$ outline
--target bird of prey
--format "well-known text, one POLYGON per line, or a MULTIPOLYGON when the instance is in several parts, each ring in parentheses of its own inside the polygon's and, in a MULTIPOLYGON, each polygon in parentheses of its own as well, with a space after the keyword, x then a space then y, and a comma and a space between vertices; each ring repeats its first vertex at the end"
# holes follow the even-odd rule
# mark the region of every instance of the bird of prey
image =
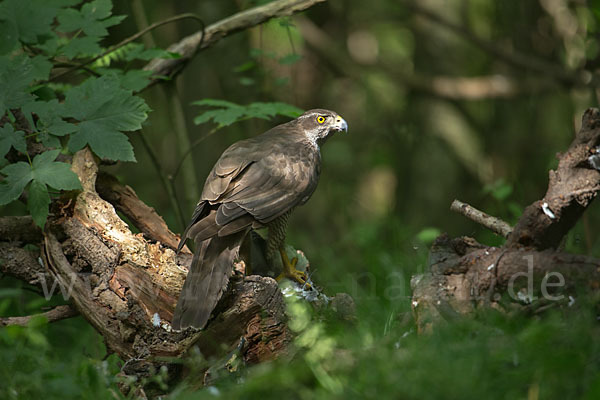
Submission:
POLYGON ((347 131, 347 122, 335 112, 322 109, 312 109, 292 121, 279 125, 256 137, 236 142, 221 155, 206 180, 201 197, 189 223, 183 234, 178 250, 182 248, 186 239, 194 239, 196 249, 173 316, 172 327, 177 330, 189 327, 204 328, 223 293, 233 272, 233 264, 244 238, 251 229, 268 227, 266 250, 266 260, 272 264, 279 253, 283 264, 283 276, 301 283, 306 282, 306 274, 295 269, 296 259, 289 260, 284 249, 285 233, 288 217, 294 208, 305 203, 315 191, 320 174, 321 157, 320 146, 336 131, 347 131))

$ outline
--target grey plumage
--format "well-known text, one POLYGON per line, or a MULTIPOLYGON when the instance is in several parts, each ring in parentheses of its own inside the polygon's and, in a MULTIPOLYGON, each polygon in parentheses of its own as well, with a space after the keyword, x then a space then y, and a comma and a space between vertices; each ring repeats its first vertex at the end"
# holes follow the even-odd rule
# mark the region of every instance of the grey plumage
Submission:
MULTIPOLYGON (((334 131, 347 130, 346 122, 334 112, 326 110, 310 110, 294 120, 276 127, 256 137, 240 141, 229 147, 220 157, 206 180, 201 198, 194 212, 190 223, 183 234, 179 250, 188 238, 195 239, 196 250, 173 317, 172 325, 174 329, 181 329, 191 326, 203 329, 226 288, 239 247, 250 229, 276 225, 284 227, 290 211, 308 200, 316 188, 320 173, 320 146, 334 131)), ((279 234, 277 246, 281 244, 286 236, 279 234)))

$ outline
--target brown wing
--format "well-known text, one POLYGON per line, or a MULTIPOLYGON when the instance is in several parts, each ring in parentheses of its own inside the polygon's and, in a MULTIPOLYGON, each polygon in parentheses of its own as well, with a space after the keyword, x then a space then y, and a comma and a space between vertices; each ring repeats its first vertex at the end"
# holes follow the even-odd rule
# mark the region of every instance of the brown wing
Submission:
POLYGON ((287 132, 279 127, 256 138, 241 141, 228 148, 217 162, 206 181, 202 195, 191 222, 182 238, 193 238, 203 240, 216 235, 223 236, 238 232, 256 223, 265 224, 284 214, 291 209, 305 202, 316 189, 319 175, 320 155, 303 137, 295 132, 287 132))

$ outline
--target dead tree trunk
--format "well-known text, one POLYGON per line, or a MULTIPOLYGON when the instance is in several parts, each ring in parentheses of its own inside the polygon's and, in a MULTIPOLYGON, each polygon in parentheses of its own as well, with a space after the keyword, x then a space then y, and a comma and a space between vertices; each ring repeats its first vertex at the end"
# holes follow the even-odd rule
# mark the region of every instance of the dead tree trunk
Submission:
POLYGON ((562 239, 575 224, 596 196, 600 186, 600 110, 588 108, 583 117, 582 126, 568 150, 558 156, 559 164, 556 171, 550 171, 548 189, 543 199, 537 201, 526 208, 522 216, 512 230, 495 218, 471 212, 466 205, 454 206, 458 211, 498 233, 508 236, 505 244, 500 247, 490 247, 479 244, 474 239, 466 237, 451 239, 444 235, 438 238, 431 248, 429 272, 413 277, 411 284, 413 291, 412 305, 415 318, 420 332, 430 330, 433 324, 457 315, 470 313, 479 307, 491 307, 505 311, 516 308, 537 312, 550 307, 573 304, 580 292, 600 289, 600 259, 564 253, 558 250, 562 239))
MULTIPOLYGON (((74 155, 72 166, 82 183, 83 191, 73 196, 65 196, 53 204, 52 213, 45 232, 40 232, 32 223, 30 218, 5 217, 0 220, 0 230, 10 242, 0 243, 1 270, 48 291, 56 280, 63 294, 80 314, 104 337, 107 348, 127 361, 123 371, 127 375, 145 376, 168 364, 167 359, 180 357, 195 344, 206 358, 218 357, 236 347, 244 337, 243 360, 249 363, 261 362, 284 352, 291 337, 286 324, 283 299, 275 279, 259 276, 239 277, 233 280, 216 318, 202 332, 190 329, 179 332, 171 331, 169 323, 192 256, 187 248, 178 256, 173 249, 179 240, 152 209, 139 200, 131 188, 122 186, 112 177, 98 178, 97 164, 90 150, 84 149, 74 155), (142 232, 135 235, 118 215, 113 205, 101 197, 98 192, 109 198, 142 232), (42 259, 20 246, 23 242, 33 242, 42 241, 42 259)), ((73 315, 73 309, 61 310, 49 315, 59 314, 58 319, 73 315)), ((24 322, 13 319, 0 321, 4 324, 24 322)))

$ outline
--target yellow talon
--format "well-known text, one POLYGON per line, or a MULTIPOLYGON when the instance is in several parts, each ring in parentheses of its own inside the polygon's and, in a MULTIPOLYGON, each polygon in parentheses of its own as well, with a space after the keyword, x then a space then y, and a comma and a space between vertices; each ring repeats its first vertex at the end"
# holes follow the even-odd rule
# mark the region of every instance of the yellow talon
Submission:
POLYGON ((285 278, 289 279, 298 283, 302 285, 306 285, 308 289, 310 286, 307 282, 307 276, 305 272, 297 270, 296 267, 298 260, 296 256, 290 261, 284 248, 280 248, 279 251, 281 256, 283 267, 283 272, 275 279, 278 281, 285 278))

